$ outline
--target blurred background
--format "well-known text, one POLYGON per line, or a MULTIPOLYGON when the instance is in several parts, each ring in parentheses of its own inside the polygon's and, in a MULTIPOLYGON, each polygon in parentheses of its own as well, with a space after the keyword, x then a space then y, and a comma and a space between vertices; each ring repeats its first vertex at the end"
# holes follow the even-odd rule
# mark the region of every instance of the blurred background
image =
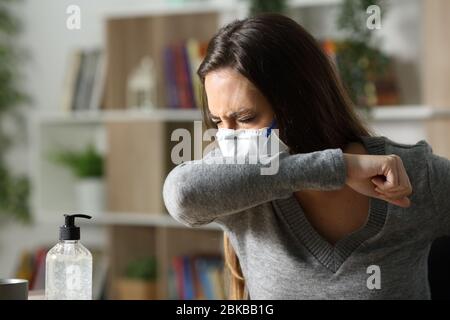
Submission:
MULTIPOLYGON (((450 0, 273 0, 269 1, 255 0, 0 0, 0 278, 16 277, 30 279, 30 289, 39 294, 44 288, 45 254, 58 240, 58 232, 65 213, 85 213, 93 216, 93 220, 77 222, 81 227, 81 241, 94 255, 94 299, 223 299, 226 293, 222 256, 222 230, 215 224, 193 229, 185 227, 171 218, 163 205, 161 193, 164 178, 174 165, 170 160, 171 148, 177 143, 170 140, 174 128, 193 130, 193 120, 201 120, 199 86, 195 71, 204 55, 208 41, 219 27, 233 20, 268 11, 284 13, 297 21, 315 36, 335 64, 365 122, 378 133, 398 142, 413 143, 426 138, 436 153, 450 158, 450 61, 447 56, 450 49, 450 0)), ((434 247, 431 281, 442 284, 433 286, 435 299, 447 297, 449 247, 444 240, 434 247)))

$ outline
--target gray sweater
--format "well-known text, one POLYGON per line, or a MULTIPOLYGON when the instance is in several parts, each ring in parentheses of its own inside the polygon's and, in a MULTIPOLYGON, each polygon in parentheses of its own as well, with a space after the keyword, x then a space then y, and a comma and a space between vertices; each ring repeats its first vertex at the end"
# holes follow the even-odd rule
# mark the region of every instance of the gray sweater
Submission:
MULTIPOLYGON (((427 275, 427 260, 431 243, 437 237, 450 234, 450 161, 433 153, 431 146, 424 139, 412 145, 397 143, 383 136, 373 137, 363 136, 363 141, 369 154, 396 154, 400 156, 408 174, 413 188, 410 208, 402 208, 371 197, 368 219, 363 227, 340 240, 333 246, 320 236, 308 221, 293 192, 303 189, 333 190, 344 187, 346 172, 342 149, 329 149, 312 153, 291 155, 285 152, 279 155, 279 169, 276 175, 260 175, 260 164, 206 164, 200 160, 184 162, 173 169, 166 178, 163 189, 163 198, 171 217, 187 226, 194 227, 215 222, 226 232, 239 259, 250 299, 430 299, 427 275)), ((203 158, 219 156, 216 149, 203 158)))

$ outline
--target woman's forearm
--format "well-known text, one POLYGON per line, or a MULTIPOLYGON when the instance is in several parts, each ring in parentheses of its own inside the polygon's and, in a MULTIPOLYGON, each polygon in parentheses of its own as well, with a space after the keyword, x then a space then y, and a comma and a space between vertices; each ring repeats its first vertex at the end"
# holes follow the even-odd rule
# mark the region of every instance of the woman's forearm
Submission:
POLYGON ((262 174, 261 169, 264 165, 260 163, 252 164, 223 164, 207 163, 201 160, 188 161, 180 164, 172 170, 166 178, 163 188, 163 196, 165 204, 170 214, 181 223, 191 226, 197 226, 209 223, 219 216, 232 214, 273 200, 287 197, 296 191, 304 189, 331 190, 343 187, 346 181, 346 167, 343 153, 341 149, 328 149, 310 153, 290 155, 286 153, 281 153, 278 159, 278 170, 273 174, 262 174))

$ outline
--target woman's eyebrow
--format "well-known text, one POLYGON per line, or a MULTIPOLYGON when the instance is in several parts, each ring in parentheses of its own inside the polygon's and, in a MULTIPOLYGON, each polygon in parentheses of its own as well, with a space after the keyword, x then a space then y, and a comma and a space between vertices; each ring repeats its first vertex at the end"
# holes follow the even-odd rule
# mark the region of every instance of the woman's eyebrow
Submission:
MULTIPOLYGON (((232 118, 232 117, 236 117, 246 113, 250 113, 256 111, 252 108, 241 108, 240 110, 231 112, 227 114, 227 117, 232 118)), ((211 113, 210 114, 210 118, 218 119, 221 117, 216 116, 211 113)))

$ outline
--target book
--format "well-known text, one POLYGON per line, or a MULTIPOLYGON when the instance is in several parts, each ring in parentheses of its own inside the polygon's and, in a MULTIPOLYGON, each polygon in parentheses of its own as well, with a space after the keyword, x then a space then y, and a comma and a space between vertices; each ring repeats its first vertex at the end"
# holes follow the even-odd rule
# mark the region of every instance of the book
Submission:
POLYGON ((165 66, 164 70, 164 74, 166 90, 166 97, 169 108, 178 108, 179 104, 178 97, 178 92, 175 74, 174 63, 174 53, 170 44, 164 48, 163 53, 164 66, 165 66))
POLYGON ((81 110, 85 108, 84 102, 84 98, 86 94, 86 90, 87 90, 86 86, 88 63, 88 56, 86 52, 82 50, 81 54, 80 65, 77 78, 76 85, 74 93, 73 101, 71 109, 73 111, 77 110, 81 110))
POLYGON ((209 280, 212 284, 213 292, 214 299, 225 299, 224 284, 223 280, 222 265, 220 261, 216 259, 215 259, 208 261, 209 267, 208 265, 207 274, 209 280))
POLYGON ((70 57, 63 88, 62 103, 62 108, 64 111, 85 110, 97 110, 101 108, 104 91, 104 87, 106 72, 106 57, 104 53, 101 49, 95 48, 93 49, 77 49, 72 52, 70 57))
POLYGON ((62 93, 63 91, 61 102, 62 110, 66 112, 71 112, 72 108, 74 101, 73 101, 77 86, 77 83, 79 75, 82 57, 82 50, 75 50, 70 53, 68 61, 69 61, 67 67, 65 76, 63 84, 62 93))
POLYGON ((92 295, 93 300, 100 300, 106 298, 106 289, 108 277, 109 267, 109 261, 107 255, 103 249, 99 248, 91 248, 89 249, 92 255, 93 260, 92 289, 93 290, 92 295))
POLYGON ((32 253, 28 250, 23 250, 20 256, 19 261, 16 266, 15 271, 15 278, 24 279, 30 280, 32 278, 33 270, 33 258, 32 253))
POLYGON ((169 266, 168 275, 168 299, 171 300, 177 300, 178 298, 177 286, 176 279, 175 269, 174 269, 173 265, 171 265, 169 266))
POLYGON ((187 108, 195 108, 194 83, 193 81, 195 73, 191 68, 193 66, 193 62, 192 58, 189 54, 188 49, 188 45, 186 41, 181 42, 182 61, 184 69, 183 68, 184 78, 184 82, 186 87, 187 99, 187 108))
POLYGON ((211 300, 215 299, 214 298, 214 289, 212 283, 209 281, 207 273, 207 268, 208 268, 206 260, 198 259, 196 261, 196 269, 199 275, 199 279, 204 293, 204 299, 211 300))
POLYGON ((188 80, 188 76, 186 73, 186 64, 184 50, 184 46, 182 42, 178 42, 171 45, 174 51, 175 63, 175 75, 176 80, 178 97, 179 101, 179 107, 183 109, 191 108, 191 103, 189 89, 188 80))
POLYGON ((48 248, 44 247, 40 247, 42 248, 38 248, 34 254, 35 256, 32 279, 31 277, 29 285, 30 290, 44 290, 45 288, 45 277, 46 259, 46 255, 48 251, 48 248))
POLYGON ((199 41, 190 37, 186 42, 186 47, 188 56, 190 72, 192 88, 194 101, 194 107, 199 108, 202 102, 201 99, 201 83, 199 78, 197 74, 198 67, 200 66, 202 58, 200 50, 201 50, 201 45, 199 41))
MULTIPOLYGON (((177 299, 194 300, 205 299, 209 300, 220 299, 225 299, 225 292, 223 274, 223 263, 221 257, 213 254, 193 254, 189 255, 183 255, 172 257, 172 265, 169 270, 169 286, 175 286, 176 294, 169 294, 169 297, 177 299), (174 284, 170 284, 171 280, 174 284)), ((173 289, 168 291, 173 291, 173 289)))
POLYGON ((205 299, 205 291, 203 287, 201 282, 200 277, 201 276, 200 271, 198 268, 198 261, 202 261, 202 257, 197 255, 193 255, 191 258, 192 277, 193 281, 194 289, 194 295, 195 299, 201 299, 201 300, 205 299))
POLYGON ((163 52, 164 70, 164 81, 166 88, 167 103, 169 108, 195 109, 199 108, 202 102, 201 91, 201 83, 197 74, 197 70, 206 53, 207 43, 199 41, 193 38, 172 43, 165 46, 163 52))
POLYGON ((195 295, 193 277, 192 267, 190 259, 190 257, 186 255, 187 256, 182 256, 183 265, 184 287, 184 299, 188 300, 192 300, 195 299, 195 295))
POLYGON ((43 246, 36 249, 28 250, 23 250, 20 257, 19 261, 16 266, 15 275, 16 278, 25 279, 29 281, 29 290, 45 290, 45 278, 46 256, 49 248, 43 246))
POLYGON ((337 52, 336 43, 334 40, 328 39, 326 39, 321 42, 321 45, 326 55, 327 55, 331 62, 337 70, 337 52))
POLYGON ((182 257, 178 256, 174 256, 172 259, 172 265, 174 270, 176 281, 176 286, 178 295, 178 299, 185 299, 184 288, 184 277, 183 264, 182 257))
POLYGON ((93 73, 91 81, 92 88, 91 91, 89 109, 92 110, 98 110, 102 108, 102 102, 105 89, 106 73, 107 57, 103 50, 99 49, 95 49, 92 54, 93 54, 94 58, 93 73))

